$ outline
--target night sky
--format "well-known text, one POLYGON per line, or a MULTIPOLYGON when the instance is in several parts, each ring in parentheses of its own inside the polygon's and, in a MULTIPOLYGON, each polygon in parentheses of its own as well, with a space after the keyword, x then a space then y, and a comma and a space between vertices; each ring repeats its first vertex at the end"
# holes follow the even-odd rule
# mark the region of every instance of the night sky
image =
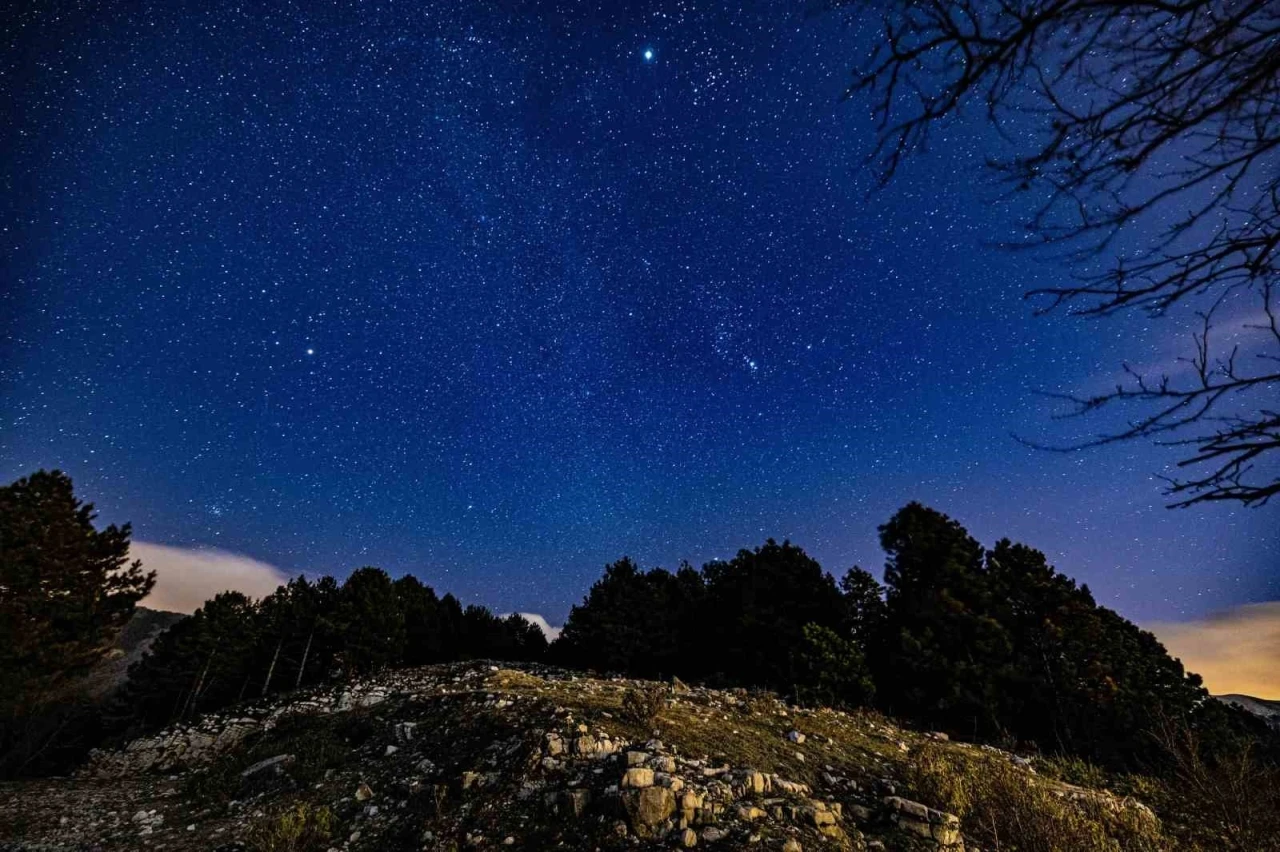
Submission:
POLYGON ((1043 549, 1060 569, 1089 583, 1100 601, 1141 622, 1187 618, 1229 605, 1280 598, 1280 543, 1274 510, 1217 506, 1168 511, 1157 478, 1180 456, 1142 443, 1065 456, 1024 448, 1010 433, 1041 440, 1094 434, 1102 422, 1057 423, 1037 391, 1092 391, 1114 384, 1122 359, 1160 367, 1182 351, 1185 325, 1169 320, 1036 318, 1021 292, 1064 274, 1046 260, 988 247, 1016 230, 1021 210, 996 199, 981 163, 999 142, 981 123, 954 125, 881 192, 864 163, 876 126, 868 104, 839 98, 877 30, 836 15, 805 16, 792 4, 580 4, 356 3, 339 7, 312 1, 262 9, 201 2, 27 6, 0 26, 0 174, 0 478, 59 466, 108 521, 132 521, 138 541, 232 551, 296 572, 343 574, 371 563, 502 611, 535 611, 558 623, 607 563, 627 553, 646 566, 708 561, 773 537, 798 542, 833 572, 883 565, 874 528, 912 498, 956 516, 987 545, 1003 534, 1043 549))

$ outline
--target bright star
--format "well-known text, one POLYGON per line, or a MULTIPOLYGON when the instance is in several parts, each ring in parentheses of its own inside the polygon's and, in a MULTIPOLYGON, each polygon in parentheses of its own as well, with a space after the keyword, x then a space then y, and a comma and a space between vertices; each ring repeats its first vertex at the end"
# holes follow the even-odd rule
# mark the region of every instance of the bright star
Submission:
POLYGON ((654 52, 652 48, 646 48, 643 52, 643 57, 645 61, 652 61, 654 57, 654 52))
POLYGON ((310 348, 308 348, 305 353, 309 356, 314 355, 314 349, 310 348))

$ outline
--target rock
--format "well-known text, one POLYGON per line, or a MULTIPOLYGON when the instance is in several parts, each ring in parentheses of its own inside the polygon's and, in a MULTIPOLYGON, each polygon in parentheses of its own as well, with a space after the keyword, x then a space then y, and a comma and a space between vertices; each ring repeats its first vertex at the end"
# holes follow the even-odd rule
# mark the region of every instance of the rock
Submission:
POLYGON ((243 770, 240 774, 242 778, 248 778, 270 768, 275 774, 281 773, 283 769, 294 762, 295 758, 293 754, 280 754, 257 762, 243 770))
POLYGON ((653 770, 646 767, 637 766, 628 769, 622 778, 621 786, 625 788, 647 788, 654 786, 654 774, 653 770))
POLYGON ((546 755, 553 757, 563 754, 565 749, 564 742, 560 735, 555 733, 548 733, 546 736, 546 755))
POLYGON ((399 742, 406 743, 412 740, 414 731, 417 725, 415 722, 400 722, 395 725, 393 730, 395 737, 399 742))
POLYGON ((712 826, 703 829, 701 833, 701 839, 707 842, 712 843, 717 842, 725 837, 727 832, 717 827, 712 826))
POLYGON ((904 830, 932 840, 942 847, 952 847, 961 843, 960 819, 954 815, 929 808, 921 803, 890 795, 883 800, 885 805, 890 811, 891 820, 904 830))
POLYGON ((737 815, 739 819, 749 822, 765 817, 766 813, 759 808, 752 805, 740 805, 737 809, 737 815))
POLYGON ((757 771, 748 771, 744 777, 744 784, 748 792, 758 795, 765 793, 767 786, 767 782, 765 776, 761 773, 757 771))
POLYGON ((364 802, 370 800, 375 795, 371 788, 367 783, 361 782, 358 786, 355 792, 355 799, 359 802, 364 802))
POLYGON ((655 771, 663 772, 669 774, 676 772, 677 767, 675 759, 669 756, 657 756, 652 760, 651 764, 655 771))
POLYGON ((670 788, 674 793, 679 793, 684 787, 684 781, 679 777, 659 772, 655 774, 655 783, 656 785, 670 788))
POLYGON ((803 846, 794 838, 789 838, 781 845, 782 852, 803 852, 803 846))
POLYGON ((668 788, 650 786, 639 789, 629 789, 622 792, 621 799, 623 807, 628 816, 632 831, 642 839, 657 836, 657 828, 675 812, 675 796, 668 788))
POLYGON ((836 824, 837 818, 834 812, 815 807, 806 809, 806 815, 816 828, 836 824))
POLYGON ((576 818, 581 817, 586 810, 590 800, 590 790, 583 788, 576 788, 562 791, 557 794, 550 794, 559 812, 576 818))
POLYGON ((808 785, 783 779, 775 775, 770 777, 770 785, 773 791, 787 795, 802 797, 807 797, 811 791, 808 785))
POLYGON ((388 744, 385 749, 384 756, 388 757, 393 755, 399 750, 397 746, 390 744, 388 744))
POLYGON ((792 742, 796 744, 803 744, 806 738, 805 735, 797 730, 792 730, 787 734, 787 738, 792 742))
POLYGON ((650 756, 647 753, 639 751, 630 751, 626 753, 627 767, 638 767, 643 766, 650 756))
POLYGON ((691 828, 686 827, 681 834, 680 840, 682 845, 686 848, 690 848, 696 845, 698 840, 697 833, 691 828))

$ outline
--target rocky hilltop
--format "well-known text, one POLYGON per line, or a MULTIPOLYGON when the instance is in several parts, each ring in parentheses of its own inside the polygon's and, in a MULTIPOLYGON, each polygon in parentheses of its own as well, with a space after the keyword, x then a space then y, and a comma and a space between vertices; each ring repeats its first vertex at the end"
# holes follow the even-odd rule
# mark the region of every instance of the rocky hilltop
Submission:
POLYGON ((1015 786, 1082 803, 1127 823, 1157 823, 1143 805, 1037 776, 1029 761, 993 749, 949 742, 942 735, 906 731, 875 715, 793 707, 770 695, 617 679, 599 679, 542 667, 510 667, 484 662, 401 670, 202 717, 130 743, 118 751, 97 752, 74 777, 0 786, 0 849, 310 850, 597 849, 941 850, 973 852, 980 845, 959 818, 914 799, 914 758, 978 760, 1013 775, 1015 786))

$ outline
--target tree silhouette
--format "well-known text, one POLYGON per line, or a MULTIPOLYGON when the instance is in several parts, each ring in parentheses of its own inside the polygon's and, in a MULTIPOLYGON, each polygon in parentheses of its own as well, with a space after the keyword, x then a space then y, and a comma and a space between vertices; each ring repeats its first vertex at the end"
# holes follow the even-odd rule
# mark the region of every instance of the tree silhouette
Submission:
POLYGON ((65 734, 62 714, 53 710, 54 704, 70 702, 85 673, 107 653, 116 635, 131 616, 136 603, 154 586, 154 573, 143 573, 140 561, 128 562, 130 525, 94 529, 95 508, 76 499, 70 478, 58 471, 41 471, 0 488, 0 771, 21 771, 65 734))
POLYGON ((870 95, 882 122, 874 156, 887 182, 910 153, 925 146, 934 128, 973 106, 1000 129, 1018 123, 1019 135, 1005 134, 1016 153, 989 161, 1011 190, 1034 195, 1024 247, 1048 247, 1077 269, 1072 282, 1029 292, 1047 300, 1041 310, 1060 308, 1097 317, 1134 309, 1159 317, 1176 309, 1193 318, 1193 348, 1181 373, 1145 372, 1125 364, 1126 380, 1107 392, 1085 396, 1052 394, 1069 405, 1067 414, 1126 411, 1125 425, 1073 445, 1054 447, 1064 451, 1140 438, 1182 448, 1180 466, 1194 472, 1166 481, 1175 507, 1215 500, 1261 506, 1280 491, 1280 260, 1280 7, 1266 0, 1096 3, 1091 0, 890 0, 884 13, 884 38, 847 93, 870 95))

